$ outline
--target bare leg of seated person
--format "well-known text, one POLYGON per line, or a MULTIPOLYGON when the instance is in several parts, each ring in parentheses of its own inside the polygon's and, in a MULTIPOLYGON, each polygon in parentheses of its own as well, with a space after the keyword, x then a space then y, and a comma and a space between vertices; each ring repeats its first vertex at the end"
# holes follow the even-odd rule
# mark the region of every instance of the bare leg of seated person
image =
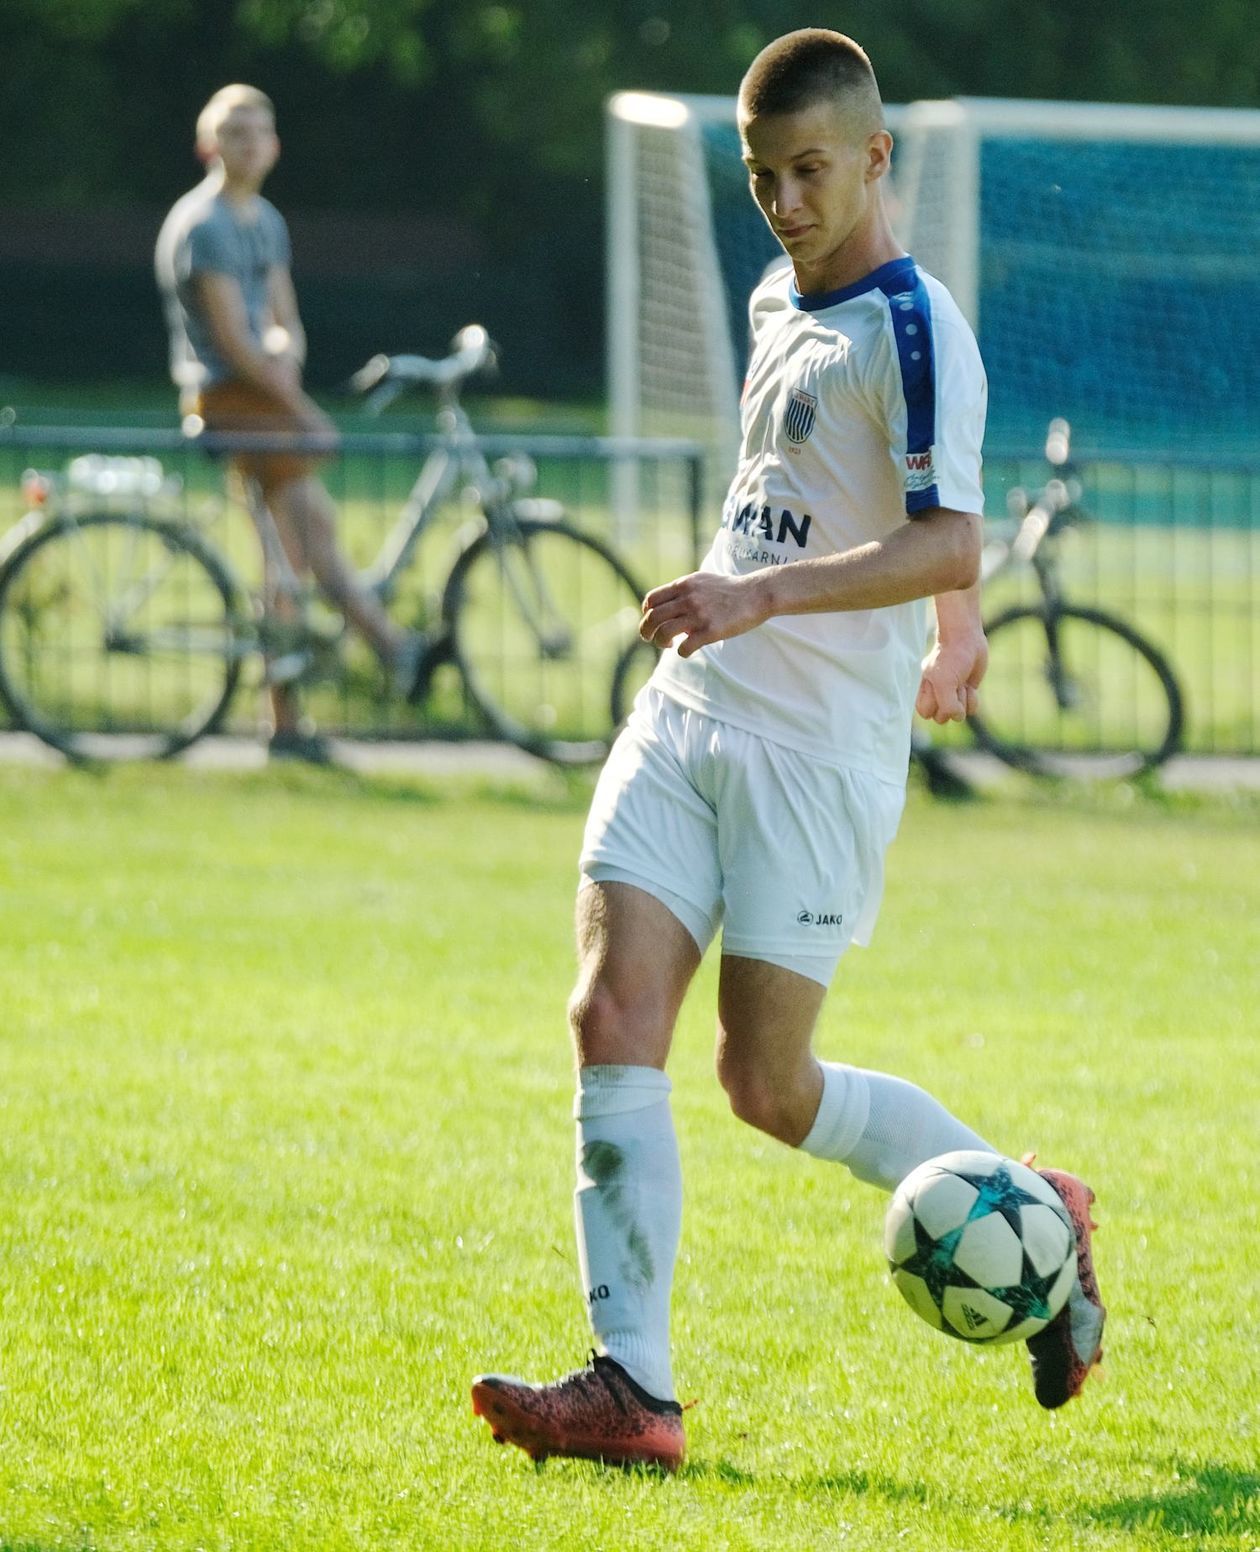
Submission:
POLYGON ((282 535, 294 537, 306 566, 326 596, 343 613, 348 623, 370 647, 390 676, 395 689, 407 693, 420 653, 418 637, 391 620, 375 595, 364 586, 336 539, 334 502, 320 479, 310 475, 267 488, 267 501, 282 535))

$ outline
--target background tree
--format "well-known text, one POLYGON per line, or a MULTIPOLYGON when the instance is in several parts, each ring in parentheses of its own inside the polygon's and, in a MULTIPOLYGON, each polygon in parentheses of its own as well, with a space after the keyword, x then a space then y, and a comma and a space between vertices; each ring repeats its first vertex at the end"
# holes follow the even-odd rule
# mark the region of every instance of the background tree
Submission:
MULTIPOLYGON (((255 81, 276 98, 286 149, 272 186, 285 211, 429 212, 476 233, 479 260, 464 278, 471 313, 496 296, 523 346, 522 316, 537 313, 536 342, 515 371, 525 387, 552 380, 557 359, 567 388, 596 388, 602 360, 603 104, 610 92, 627 87, 730 93, 755 49, 801 20, 800 8, 781 0, 0 0, 7 68, 0 84, 0 204, 11 226, 24 210, 163 207, 195 179, 190 132, 196 111, 216 87, 233 78, 255 81), (571 329, 559 358, 545 340, 562 317, 571 329)), ((1182 0, 1147 0, 1141 7, 1099 6, 1093 0, 1011 5, 1009 0, 912 0, 894 9, 878 0, 851 0, 828 17, 869 47, 888 100, 967 94, 1253 106, 1260 104, 1260 53, 1254 46, 1254 0, 1204 0, 1189 22, 1182 0)))

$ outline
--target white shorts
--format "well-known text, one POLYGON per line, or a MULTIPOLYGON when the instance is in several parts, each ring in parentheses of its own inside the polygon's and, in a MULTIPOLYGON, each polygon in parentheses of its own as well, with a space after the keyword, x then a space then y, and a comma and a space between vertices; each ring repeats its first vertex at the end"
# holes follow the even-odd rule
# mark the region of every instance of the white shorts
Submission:
POLYGON ((896 833, 904 802, 905 785, 835 766, 690 710, 648 685, 612 751, 598 782, 588 817, 580 863, 584 882, 630 882, 661 900, 689 931, 702 953, 723 923, 723 953, 769 961, 828 986, 848 944, 869 942, 882 897, 884 852, 896 833))

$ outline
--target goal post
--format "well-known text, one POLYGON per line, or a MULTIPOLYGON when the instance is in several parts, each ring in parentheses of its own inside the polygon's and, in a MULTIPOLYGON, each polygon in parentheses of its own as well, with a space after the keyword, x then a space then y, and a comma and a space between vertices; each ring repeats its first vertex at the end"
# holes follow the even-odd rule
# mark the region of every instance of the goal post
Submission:
MULTIPOLYGON (((895 143, 889 203, 898 237, 922 265, 945 283, 976 330, 990 379, 989 448, 1028 452, 1039 446, 1050 418, 1066 417, 1082 450, 1252 458, 1260 454, 1260 111, 963 98, 888 108, 895 143)), ((624 92, 609 101, 608 388, 613 431, 623 435, 693 435, 706 447, 711 500, 729 478, 737 444, 738 395, 747 358, 746 299, 768 263, 782 254, 749 196, 739 149, 734 99, 624 92)))
POLYGON ((725 158, 720 151, 711 167, 706 155, 705 130, 734 133, 734 99, 622 92, 610 100, 608 130, 607 334, 610 428, 614 436, 693 435, 704 444, 711 460, 733 460, 738 434, 738 394, 742 366, 727 311, 740 282, 723 276, 714 206, 732 150, 738 164, 737 137, 725 158))

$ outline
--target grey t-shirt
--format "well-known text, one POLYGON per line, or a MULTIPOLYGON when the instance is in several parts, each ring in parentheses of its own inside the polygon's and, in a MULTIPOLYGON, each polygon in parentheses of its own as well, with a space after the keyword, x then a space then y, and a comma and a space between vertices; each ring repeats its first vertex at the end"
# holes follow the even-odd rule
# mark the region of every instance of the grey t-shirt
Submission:
POLYGON ((233 277, 241 288, 251 333, 261 345, 268 322, 268 277, 271 267, 291 265, 290 239, 283 217, 270 202, 258 195, 247 212, 240 212, 220 196, 218 179, 211 177, 180 199, 170 211, 159 234, 155 257, 156 278, 163 298, 170 338, 171 376, 180 387, 199 387, 225 380, 232 372, 217 352, 197 305, 191 279, 198 273, 215 272, 233 277))

